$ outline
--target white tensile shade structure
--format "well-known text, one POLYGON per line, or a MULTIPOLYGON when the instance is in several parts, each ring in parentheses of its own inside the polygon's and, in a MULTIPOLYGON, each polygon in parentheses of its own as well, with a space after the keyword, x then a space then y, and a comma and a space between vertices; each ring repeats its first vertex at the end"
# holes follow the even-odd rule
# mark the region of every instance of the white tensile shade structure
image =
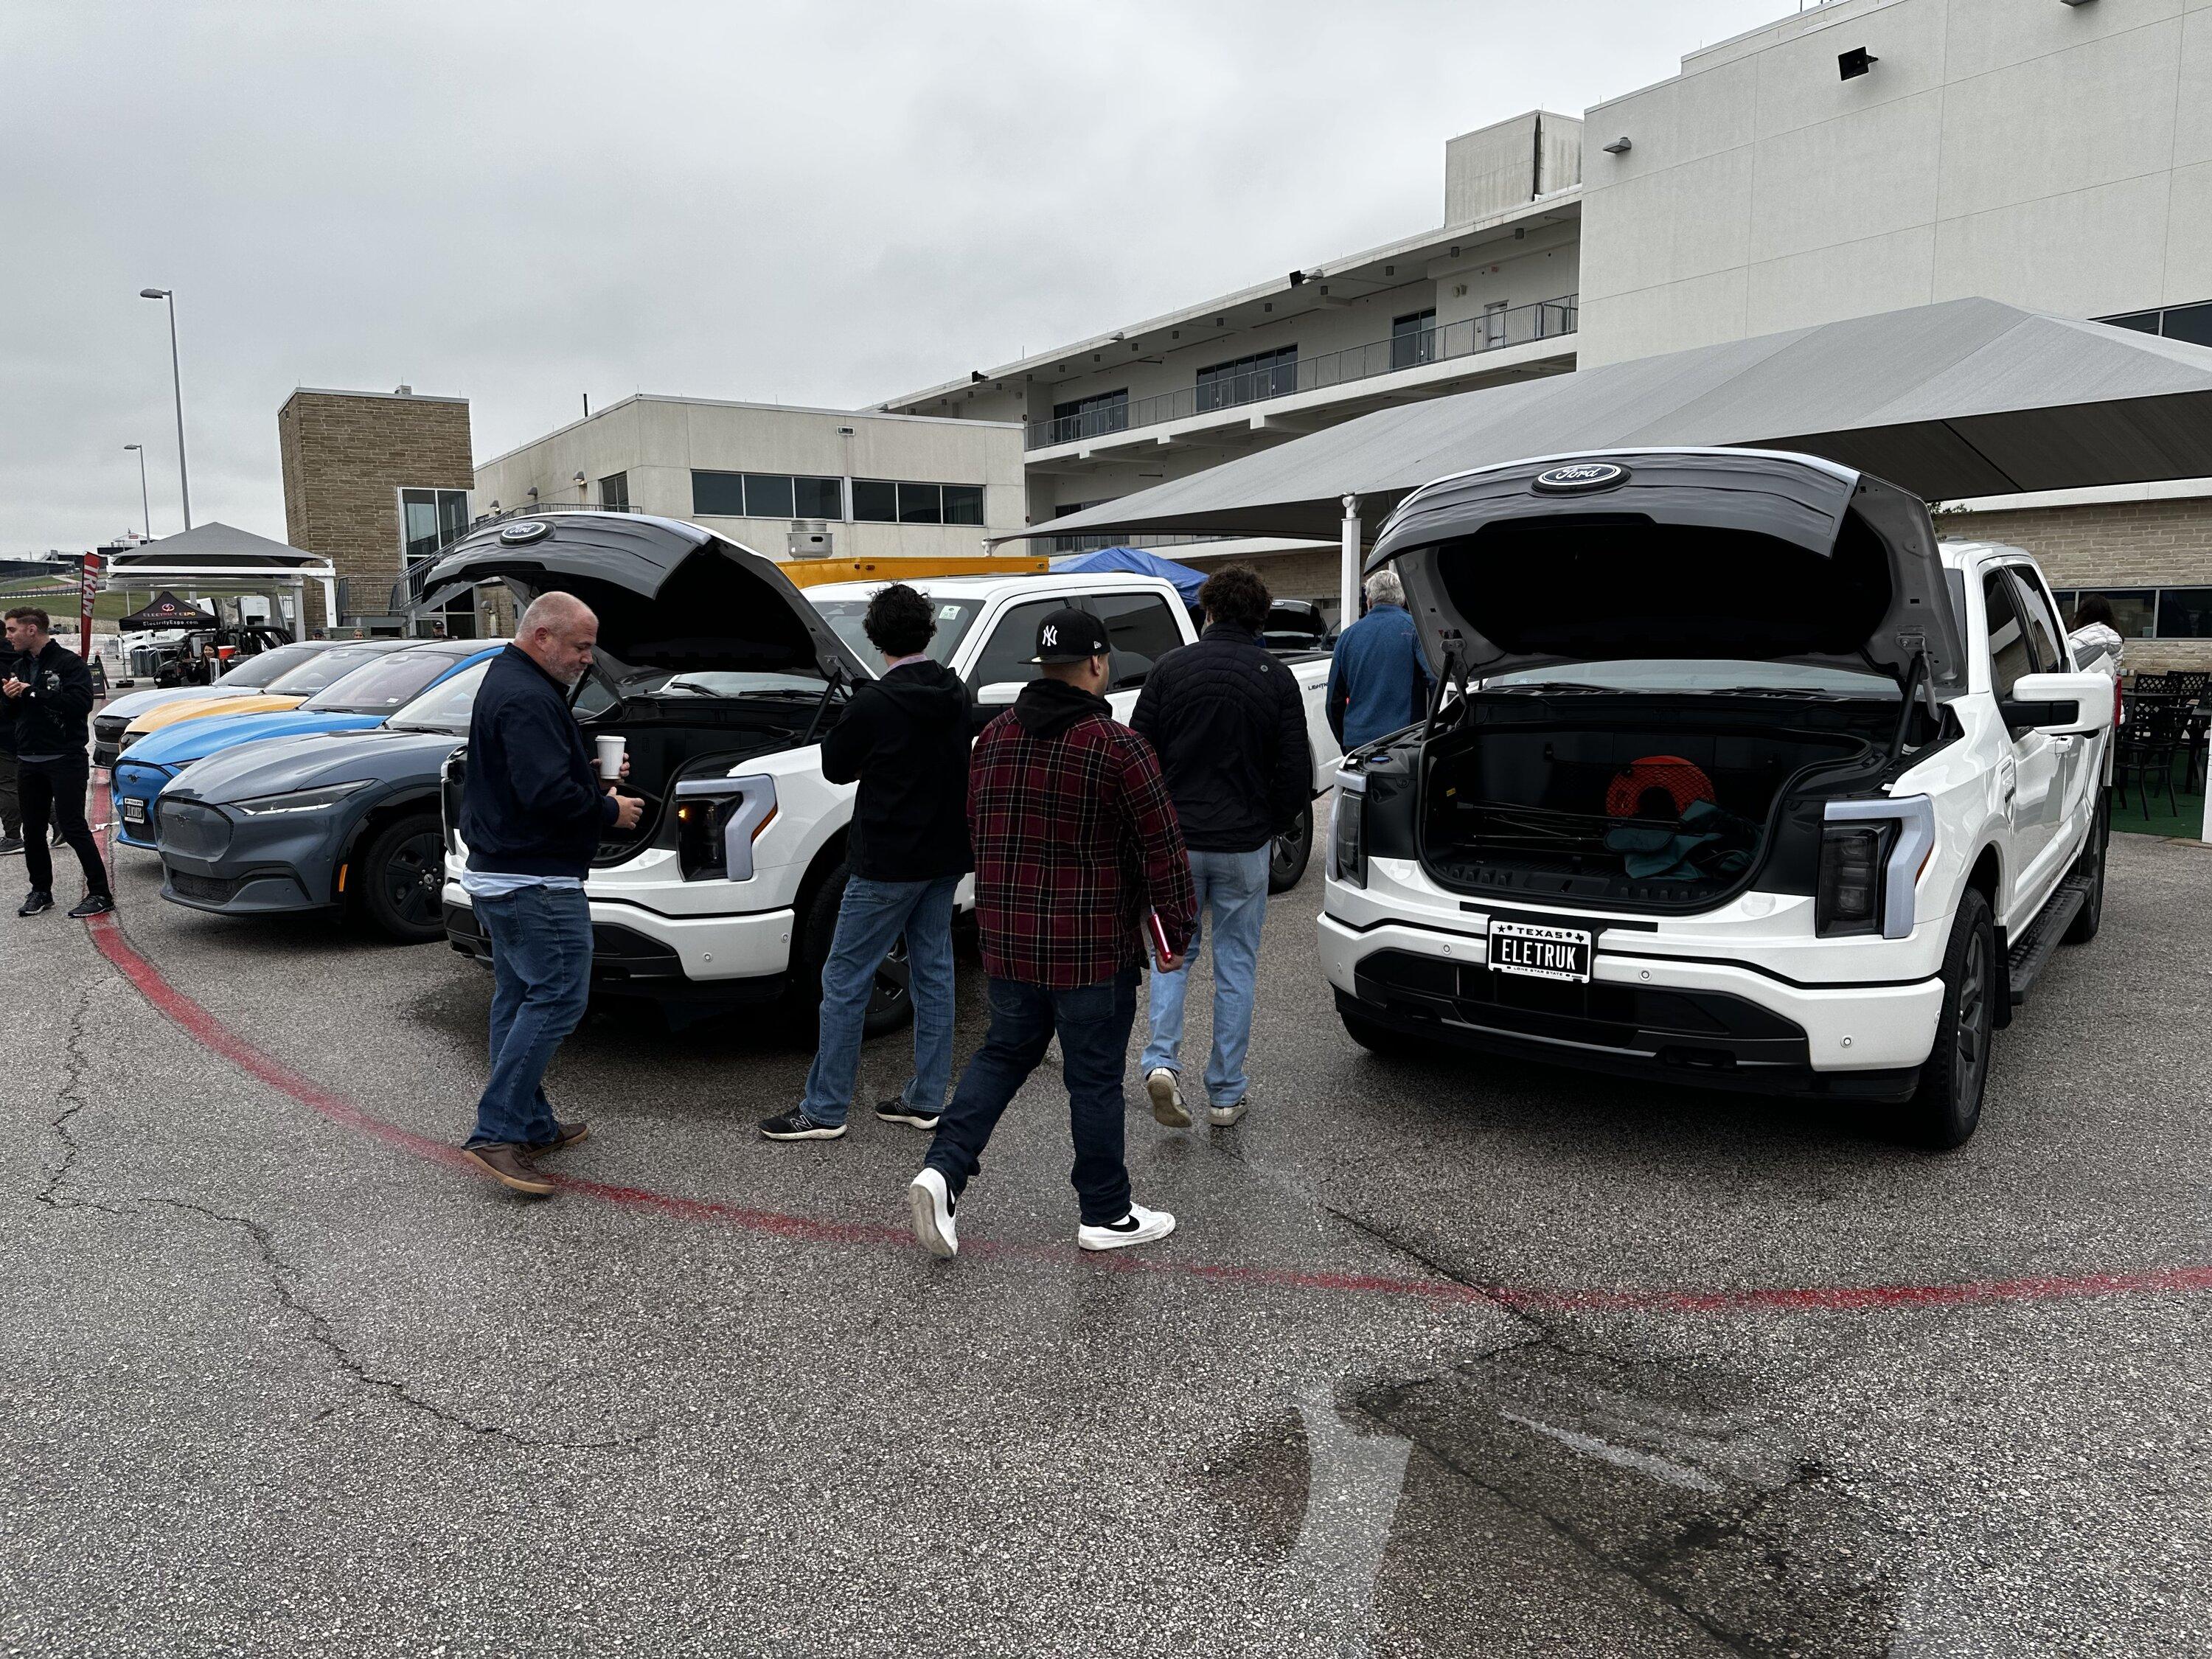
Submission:
MULTIPOLYGON (((177 590, 187 597, 262 596, 291 599, 290 616, 303 623, 305 585, 313 580, 323 589, 325 617, 334 624, 337 615, 335 570, 328 559, 211 520, 183 533, 146 543, 112 556, 102 576, 103 592, 177 590)), ((273 605, 273 614, 283 617, 283 608, 273 605)))

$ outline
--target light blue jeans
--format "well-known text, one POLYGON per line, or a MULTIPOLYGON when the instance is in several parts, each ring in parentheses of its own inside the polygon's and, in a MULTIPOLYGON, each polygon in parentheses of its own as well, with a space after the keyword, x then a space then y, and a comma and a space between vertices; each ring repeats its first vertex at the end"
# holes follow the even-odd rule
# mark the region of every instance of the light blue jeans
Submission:
POLYGON ((1188 858, 1199 908, 1199 925, 1183 968, 1171 974, 1155 971, 1150 976, 1149 1008, 1150 1036, 1139 1065, 1143 1074, 1162 1066, 1178 1073, 1187 996, 1209 916, 1212 930, 1212 1046, 1204 1078, 1209 1105, 1226 1106, 1243 1098, 1248 1083, 1243 1070, 1255 996, 1257 958, 1267 902, 1271 845, 1246 853, 1189 852, 1188 858))
POLYGON ((954 965, 950 931, 958 877, 911 882, 883 882, 853 877, 844 890, 830 951, 823 971, 817 1051, 810 1071, 800 1109, 816 1123, 831 1127, 845 1123, 856 1080, 865 1018, 878 969, 902 933, 905 937, 914 1013, 915 1070, 901 1093, 908 1106, 931 1115, 940 1111, 951 1076, 954 1013, 954 965))

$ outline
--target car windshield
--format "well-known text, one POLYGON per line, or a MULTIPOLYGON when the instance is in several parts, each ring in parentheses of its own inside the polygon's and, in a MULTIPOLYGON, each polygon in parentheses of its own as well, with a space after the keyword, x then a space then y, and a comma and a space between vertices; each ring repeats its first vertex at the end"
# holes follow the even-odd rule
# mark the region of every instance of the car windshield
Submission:
POLYGON ((750 696, 772 696, 819 700, 824 692, 824 681, 820 676, 741 671, 635 669, 617 672, 616 679, 623 697, 684 698, 730 698, 750 696))
POLYGON ((390 729, 464 735, 469 731, 473 701, 490 664, 488 659, 441 683, 398 709, 387 723, 390 729))
POLYGON ((274 695, 305 696, 319 692, 346 675, 386 654, 385 647, 364 646, 330 647, 279 676, 262 689, 274 695))
POLYGON ((327 647, 319 643, 303 642, 276 647, 239 661, 220 678, 219 684, 226 690, 252 690, 264 689, 276 680, 325 652, 327 647))
POLYGON ((456 658, 448 651, 402 651, 357 668, 301 705, 309 712, 388 715, 421 694, 455 666, 456 658))
MULTIPOLYGON (((860 660, 877 671, 883 653, 867 637, 862 624, 869 600, 862 598, 822 598, 811 600, 860 660)), ((969 599, 945 599, 933 601, 937 629, 927 649, 927 655, 941 664, 949 663, 961 639, 983 608, 981 600, 969 599)))
POLYGON ((1901 695, 1896 683, 1875 672, 1759 660, 1624 659, 1617 660, 1564 664, 1494 676, 1482 682, 1485 690, 1538 688, 1668 692, 1749 692, 1767 694, 1896 700, 1901 695))

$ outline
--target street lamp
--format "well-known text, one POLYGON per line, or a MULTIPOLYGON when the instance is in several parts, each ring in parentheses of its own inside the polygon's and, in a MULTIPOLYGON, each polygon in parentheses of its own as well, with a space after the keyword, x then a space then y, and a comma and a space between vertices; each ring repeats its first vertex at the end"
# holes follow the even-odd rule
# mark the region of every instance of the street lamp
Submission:
POLYGON ((174 392, 178 432, 180 490, 185 530, 191 529, 181 399, 180 373, 179 367, 173 296, 173 291, 149 287, 141 290, 140 297, 167 301, 172 343, 173 387, 174 392))
POLYGON ((144 451, 142 444, 131 443, 124 447, 125 453, 137 452, 142 477, 142 516, 144 521, 144 533, 150 541, 150 509, 149 501, 144 451))

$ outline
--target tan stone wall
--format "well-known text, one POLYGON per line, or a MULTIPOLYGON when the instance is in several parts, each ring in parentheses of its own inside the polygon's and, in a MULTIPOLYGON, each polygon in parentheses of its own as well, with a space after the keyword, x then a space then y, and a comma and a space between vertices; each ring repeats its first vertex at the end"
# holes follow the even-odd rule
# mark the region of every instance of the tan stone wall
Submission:
MULTIPOLYGON (((2054 589, 2108 587, 2212 586, 2212 499, 2189 499, 1939 514, 1936 522, 1940 534, 2019 545, 2034 555, 2054 589)), ((2212 669, 2212 640, 2130 640, 2126 646, 2126 666, 2130 670, 2212 669)))
MULTIPOLYGON (((398 491, 403 488, 471 489, 475 477, 466 400, 303 391, 295 392, 279 411, 279 432, 289 540, 293 546, 330 557, 338 575, 349 580, 349 605, 357 614, 383 614, 403 565, 398 491)), ((308 626, 328 627, 319 592, 308 597, 308 626)))

